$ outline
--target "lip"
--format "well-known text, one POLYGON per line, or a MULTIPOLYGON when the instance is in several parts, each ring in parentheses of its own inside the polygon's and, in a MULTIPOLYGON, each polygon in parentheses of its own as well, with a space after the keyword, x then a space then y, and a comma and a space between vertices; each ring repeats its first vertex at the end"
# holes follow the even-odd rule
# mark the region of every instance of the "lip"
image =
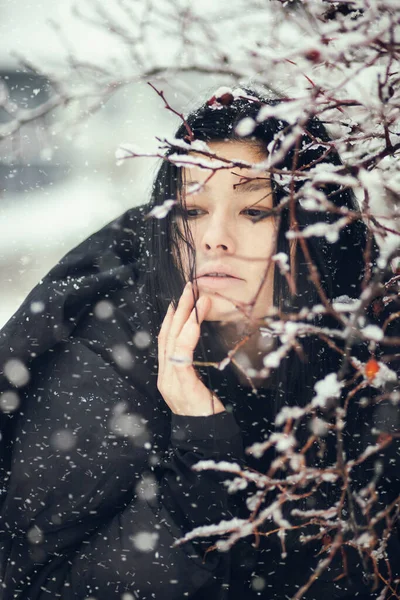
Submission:
MULTIPOLYGON (((211 264, 201 268, 198 273, 197 279, 201 279, 210 273, 219 273, 224 274, 229 276, 235 280, 243 281, 243 279, 236 274, 228 265, 220 264, 211 264)), ((215 277, 207 277, 207 279, 217 279, 226 280, 221 278, 215 277)))
POLYGON ((238 284, 243 283, 244 279, 238 277, 234 271, 227 265, 219 263, 214 264, 210 264, 199 269, 198 276, 196 280, 198 285, 201 288, 216 289, 223 289, 228 287, 235 286, 238 284), (210 273, 220 273, 230 276, 228 277, 214 277, 207 275, 210 273))
POLYGON ((199 288, 219 289, 234 286, 243 283, 243 279, 232 277, 221 277, 201 276, 196 279, 197 284, 199 288))

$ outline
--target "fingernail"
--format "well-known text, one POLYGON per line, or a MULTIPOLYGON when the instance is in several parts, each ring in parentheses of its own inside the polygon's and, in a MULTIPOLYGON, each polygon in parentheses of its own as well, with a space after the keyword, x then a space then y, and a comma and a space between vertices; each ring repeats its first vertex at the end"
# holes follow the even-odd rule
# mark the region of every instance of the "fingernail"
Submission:
POLYGON ((188 281, 185 286, 184 290, 186 291, 190 289, 191 285, 191 283, 192 282, 188 281))

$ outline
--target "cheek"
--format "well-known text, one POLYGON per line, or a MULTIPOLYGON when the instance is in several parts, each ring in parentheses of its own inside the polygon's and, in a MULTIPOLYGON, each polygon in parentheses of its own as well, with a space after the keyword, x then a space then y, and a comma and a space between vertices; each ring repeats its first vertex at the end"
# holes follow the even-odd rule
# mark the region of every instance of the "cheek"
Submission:
POLYGON ((260 260, 260 265, 262 264, 264 269, 271 258, 276 252, 277 234, 277 229, 274 222, 270 221, 266 223, 258 225, 258 229, 256 229, 257 225, 249 232, 248 231, 246 237, 247 253, 248 255, 260 260), (264 263, 262 263, 262 259, 266 259, 264 263))
POLYGON ((196 220, 192 220, 188 225, 189 230, 194 243, 197 248, 207 227, 207 219, 204 215, 203 217, 196 220))
POLYGON ((249 275, 252 274, 252 287, 258 287, 265 278, 266 270, 268 270, 263 292, 270 289, 273 282, 275 264, 271 259, 276 252, 277 230, 274 223, 271 222, 261 227, 257 233, 253 232, 250 255, 256 260, 249 262, 249 275))

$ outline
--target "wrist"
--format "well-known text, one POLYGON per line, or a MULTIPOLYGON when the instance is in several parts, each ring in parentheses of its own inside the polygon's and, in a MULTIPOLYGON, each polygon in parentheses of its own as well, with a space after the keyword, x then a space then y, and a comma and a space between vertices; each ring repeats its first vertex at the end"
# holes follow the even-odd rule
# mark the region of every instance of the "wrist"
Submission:
POLYGON ((227 410, 222 406, 221 408, 214 406, 214 411, 211 406, 209 409, 194 409, 189 412, 188 410, 182 411, 172 411, 173 415, 185 417, 206 417, 211 416, 225 412, 227 410))
POLYGON ((171 410, 173 415, 192 417, 206 417, 221 413, 226 412, 226 410, 223 404, 215 394, 212 394, 210 399, 206 404, 202 406, 196 403, 195 405, 186 405, 183 407, 177 407, 171 410))

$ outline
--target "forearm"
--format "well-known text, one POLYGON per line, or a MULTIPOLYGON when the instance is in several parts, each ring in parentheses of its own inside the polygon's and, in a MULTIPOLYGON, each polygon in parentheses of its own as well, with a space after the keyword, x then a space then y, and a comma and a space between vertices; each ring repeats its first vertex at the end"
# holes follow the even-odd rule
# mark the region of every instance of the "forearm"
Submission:
POLYGON ((182 529, 186 531, 202 525, 209 525, 234 516, 229 507, 229 496, 222 482, 230 478, 230 474, 211 470, 196 472, 191 469, 198 461, 210 459, 217 461, 226 460, 233 462, 243 461, 243 444, 240 430, 231 413, 224 412, 210 417, 187 417, 172 415, 171 444, 168 455, 161 463, 162 476, 160 486, 162 500, 175 520, 179 523, 182 529))

